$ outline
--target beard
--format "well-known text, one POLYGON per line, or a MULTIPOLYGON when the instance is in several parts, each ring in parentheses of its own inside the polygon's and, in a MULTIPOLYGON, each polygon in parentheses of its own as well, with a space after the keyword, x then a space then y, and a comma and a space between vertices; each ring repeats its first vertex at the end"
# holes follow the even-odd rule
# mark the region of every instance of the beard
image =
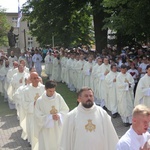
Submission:
POLYGON ((93 101, 89 100, 87 102, 83 103, 82 104, 83 107, 86 108, 91 108, 93 105, 94 104, 93 101))

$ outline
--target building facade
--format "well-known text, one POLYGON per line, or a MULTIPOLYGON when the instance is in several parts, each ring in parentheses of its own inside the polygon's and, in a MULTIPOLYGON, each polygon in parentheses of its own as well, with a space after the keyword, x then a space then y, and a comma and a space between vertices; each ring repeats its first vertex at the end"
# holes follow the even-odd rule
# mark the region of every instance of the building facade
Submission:
MULTIPOLYGON (((27 48, 31 49, 32 47, 36 48, 34 47, 39 47, 39 43, 37 42, 35 37, 32 37, 29 31, 29 29, 28 25, 29 25, 27 21, 23 21, 23 15, 20 21, 20 27, 17 27, 17 25, 18 13, 11 13, 7 12, 6 14, 9 24, 14 27, 14 29, 13 33, 17 35, 18 34, 19 34, 18 38, 16 42, 16 46, 14 47, 18 47, 22 50, 25 49, 29 49, 27 48)), ((2 47, 0 48, 4 49, 6 52, 9 47, 9 44, 8 47, 2 47)))

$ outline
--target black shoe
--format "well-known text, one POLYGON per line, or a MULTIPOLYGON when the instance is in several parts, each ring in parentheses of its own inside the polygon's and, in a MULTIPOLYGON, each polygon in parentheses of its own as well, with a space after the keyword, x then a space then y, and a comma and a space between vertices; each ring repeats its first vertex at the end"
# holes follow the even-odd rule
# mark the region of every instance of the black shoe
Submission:
POLYGON ((103 108, 105 111, 109 111, 108 110, 104 105, 103 108))
POLYGON ((112 118, 116 118, 118 115, 118 113, 116 113, 112 115, 112 118))

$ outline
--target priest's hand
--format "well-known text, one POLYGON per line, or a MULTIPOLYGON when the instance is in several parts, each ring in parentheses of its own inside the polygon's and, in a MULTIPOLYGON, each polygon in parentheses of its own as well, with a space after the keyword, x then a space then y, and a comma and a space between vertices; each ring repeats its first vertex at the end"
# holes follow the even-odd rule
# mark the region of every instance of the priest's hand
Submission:
POLYGON ((143 148, 140 148, 140 150, 150 150, 150 149, 147 142, 146 142, 143 148))
POLYGON ((54 121, 55 120, 56 121, 60 119, 60 116, 58 114, 53 114, 52 116, 54 121))
POLYGON ((107 69, 104 74, 106 76, 109 72, 107 69))
POLYGON ((115 79, 114 77, 113 82, 116 82, 116 78, 115 79))
POLYGON ((23 81, 22 77, 19 81, 19 83, 22 83, 22 79, 23 81))

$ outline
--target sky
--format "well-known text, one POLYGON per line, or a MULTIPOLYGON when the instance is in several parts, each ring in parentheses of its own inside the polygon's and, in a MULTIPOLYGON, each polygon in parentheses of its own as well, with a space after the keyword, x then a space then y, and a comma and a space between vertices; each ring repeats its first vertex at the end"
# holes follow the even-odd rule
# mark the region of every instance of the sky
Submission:
MULTIPOLYGON (((1 8, 5 8, 6 10, 6 12, 18 12, 18 0, 0 0, 0 4, 1 8)), ((20 4, 20 6, 23 6, 21 5, 27 1, 28 0, 19 0, 20 4)))

